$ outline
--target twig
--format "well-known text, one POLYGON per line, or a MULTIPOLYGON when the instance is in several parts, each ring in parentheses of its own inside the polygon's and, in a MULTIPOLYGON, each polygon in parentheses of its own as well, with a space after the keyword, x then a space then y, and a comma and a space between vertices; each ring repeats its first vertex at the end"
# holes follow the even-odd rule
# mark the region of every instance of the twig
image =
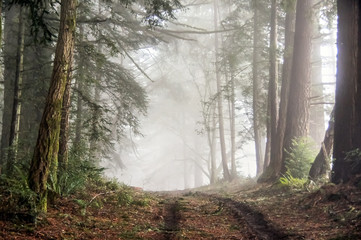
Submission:
POLYGON ((97 194, 91 199, 87 205, 88 207, 92 202, 92 201, 96 200, 94 199, 101 195, 111 194, 117 192, 115 191, 111 191, 109 192, 101 193, 97 194))

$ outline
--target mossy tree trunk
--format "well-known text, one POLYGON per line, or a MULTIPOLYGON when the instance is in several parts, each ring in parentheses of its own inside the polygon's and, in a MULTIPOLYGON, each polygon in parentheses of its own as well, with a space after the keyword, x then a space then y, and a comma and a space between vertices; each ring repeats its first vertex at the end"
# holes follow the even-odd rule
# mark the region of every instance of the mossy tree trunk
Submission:
POLYGON ((64 95, 69 78, 69 72, 71 68, 74 51, 74 44, 76 24, 76 0, 62 0, 61 4, 60 25, 54 61, 53 70, 50 86, 42 118, 39 129, 38 137, 31 163, 28 180, 31 189, 38 194, 38 203, 37 210, 46 212, 47 208, 47 183, 51 168, 51 166, 55 166, 52 170, 56 171, 57 162, 59 147, 59 141, 61 117, 64 95))

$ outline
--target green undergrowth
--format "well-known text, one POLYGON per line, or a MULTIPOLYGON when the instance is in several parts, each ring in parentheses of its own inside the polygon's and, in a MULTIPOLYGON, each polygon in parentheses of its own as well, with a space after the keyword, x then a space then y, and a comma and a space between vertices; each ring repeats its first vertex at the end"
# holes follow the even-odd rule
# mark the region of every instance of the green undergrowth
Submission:
POLYGON ((284 176, 279 179, 279 185, 282 187, 284 187, 292 189, 306 189, 307 185, 309 182, 309 180, 305 178, 299 178, 293 177, 289 171, 288 170, 284 176))
MULTIPOLYGON (((143 192, 139 189, 127 186, 118 182, 114 179, 109 179, 103 176, 104 169, 96 166, 89 161, 70 161, 67 167, 57 174, 58 182, 53 181, 53 176, 49 176, 48 191, 48 208, 58 208, 58 204, 64 204, 71 203, 76 207, 78 216, 89 216, 91 212, 103 209, 106 205, 120 208, 125 207, 146 207, 152 202, 152 197, 148 194, 143 192)), ((10 176, 3 174, 0 175, 0 219, 17 221, 18 219, 28 222, 35 222, 38 217, 38 213, 33 210, 35 209, 37 195, 29 188, 27 179, 28 175, 28 166, 24 165, 16 165, 14 168, 14 173, 10 176)))
POLYGON ((315 158, 317 152, 315 151, 314 144, 309 138, 302 138, 293 139, 290 149, 286 151, 286 159, 285 164, 287 169, 286 173, 281 176, 278 183, 280 187, 289 188, 289 189, 308 190, 314 187, 314 183, 312 181, 308 180, 308 176, 311 165, 315 158))

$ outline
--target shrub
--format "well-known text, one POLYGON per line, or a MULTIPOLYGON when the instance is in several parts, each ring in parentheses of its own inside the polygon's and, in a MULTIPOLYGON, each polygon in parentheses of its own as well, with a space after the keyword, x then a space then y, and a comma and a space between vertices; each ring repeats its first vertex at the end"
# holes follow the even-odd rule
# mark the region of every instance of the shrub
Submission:
POLYGON ((287 155, 285 164, 287 169, 288 174, 294 178, 302 179, 307 178, 311 165, 314 160, 317 153, 312 145, 314 145, 310 139, 302 137, 292 140, 292 144, 291 148, 287 151, 287 155))
POLYGON ((35 209, 37 195, 29 188, 27 179, 28 173, 28 166, 22 165, 17 163, 14 167, 14 173, 10 176, 4 174, 0 175, 0 185, 1 199, 0 203, 4 211, 13 212, 31 211, 35 209))

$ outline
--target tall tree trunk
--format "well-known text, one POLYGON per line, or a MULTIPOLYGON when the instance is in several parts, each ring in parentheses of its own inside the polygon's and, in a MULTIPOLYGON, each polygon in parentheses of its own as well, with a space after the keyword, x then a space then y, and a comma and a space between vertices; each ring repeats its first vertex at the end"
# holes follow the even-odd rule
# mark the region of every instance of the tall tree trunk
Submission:
POLYGON ((96 76, 96 80, 97 80, 94 87, 94 95, 93 99, 94 103, 93 105, 94 107, 92 111, 92 127, 91 131, 92 131, 90 139, 90 153, 91 159, 92 157, 97 163, 100 159, 99 133, 99 126, 100 114, 101 114, 100 110, 100 106, 98 105, 100 101, 100 91, 99 87, 101 79, 100 76, 96 76))
MULTIPOLYGON (((84 50, 84 45, 80 44, 78 52, 79 56, 78 71, 78 75, 76 79, 77 95, 76 110, 75 131, 74 145, 78 149, 81 141, 81 132, 83 117, 83 105, 82 96, 83 92, 84 70, 84 61, 85 57, 84 50)), ((80 41, 80 43, 82 43, 84 35, 84 28, 80 24, 79 29, 80 29, 78 38, 80 41)))
MULTIPOLYGON (((94 107, 92 115, 92 132, 90 140, 90 155, 92 159, 99 163, 100 162, 101 152, 101 148, 99 138, 100 140, 99 133, 100 135, 99 127, 101 115, 100 104, 100 89, 102 78, 101 74, 100 76, 100 72, 99 70, 95 77, 93 105, 94 107)), ((100 43, 98 43, 97 46, 97 50, 100 54, 102 51, 102 47, 100 43)), ((101 0, 98 0, 98 13, 101 13, 101 0)), ((98 36, 100 39, 102 35, 102 31, 100 28, 98 31, 98 36)), ((99 69, 101 69, 101 63, 97 61, 96 66, 99 69)))
MULTIPOLYGON (((52 71, 52 62, 54 55, 54 48, 45 47, 41 42, 34 42, 34 37, 29 33, 31 21, 25 21, 25 41, 24 64, 25 69, 23 79, 22 103, 21 118, 19 140, 19 152, 21 149, 21 156, 19 153, 19 159, 25 156, 29 156, 33 153, 37 138, 39 124, 41 120, 44 109, 46 97, 48 92, 52 71)), ((25 19, 28 19, 29 15, 29 11, 27 9, 25 19)))
MULTIPOLYGON (((63 170, 67 169, 68 161, 68 151, 69 125, 70 110, 71 104, 71 92, 72 70, 72 66, 70 66, 68 71, 66 88, 65 88, 62 106, 60 131, 59 142, 59 152, 58 154, 59 164, 62 170, 63 170)), ((73 62, 73 59, 70 59, 70 62, 73 62)), ((70 56, 73 58, 73 54, 70 56)), ((82 37, 82 33, 81 31, 81 35, 82 37)))
POLYGON ((327 179, 329 178, 329 174, 331 161, 331 156, 334 140, 334 109, 333 109, 330 116, 329 124, 328 128, 325 133, 323 142, 321 144, 320 150, 313 163, 309 172, 309 178, 313 180, 323 179, 327 179))
POLYGON ((292 145, 292 141, 301 137, 306 137, 308 133, 309 115, 310 82, 310 74, 311 46, 312 22, 310 18, 313 0, 303 0, 301 1, 297 1, 296 12, 296 21, 293 60, 289 95, 288 102, 286 126, 283 147, 284 151, 283 156, 281 173, 286 173, 286 168, 285 163, 288 156, 287 151, 289 151, 292 145))
POLYGON ((60 128, 59 145, 59 154, 58 152, 59 166, 60 164, 62 170, 66 169, 68 164, 68 147, 69 125, 70 108, 71 104, 71 70, 72 72, 71 68, 68 73, 68 78, 64 94, 62 107, 61 122, 60 128))
POLYGON ((237 170, 235 154, 236 154, 236 141, 235 143, 236 136, 235 117, 235 94, 234 75, 233 68, 231 67, 230 87, 230 95, 229 99, 230 103, 230 122, 231 142, 231 175, 233 179, 237 177, 237 170))
POLYGON ((267 130, 268 134, 267 143, 270 149, 268 155, 270 156, 267 158, 265 158, 265 167, 269 166, 270 157, 272 149, 277 147, 276 143, 277 139, 278 108, 278 74, 277 51, 277 7, 276 0, 272 0, 271 9, 271 21, 270 44, 270 67, 269 74, 270 72, 269 81, 269 88, 268 92, 269 96, 268 101, 269 101, 268 106, 269 111, 268 112, 268 126, 267 130))
MULTIPOLYGON (((216 74, 217 92, 217 103, 218 109, 219 129, 220 141, 221 151, 221 155, 223 171, 223 176, 226 181, 230 181, 232 179, 231 178, 228 167, 226 155, 226 149, 224 131, 223 107, 223 100, 221 82, 220 70, 219 63, 219 52, 218 54, 219 44, 218 35, 216 32, 215 37, 215 60, 216 58, 215 67, 216 74)), ((218 29, 218 1, 214 0, 214 23, 215 31, 219 30, 218 29)))
POLYGON ((281 170, 282 165, 283 147, 283 143, 286 123, 287 113, 288 100, 289 94, 291 73, 293 52, 294 42, 295 20, 295 10, 296 4, 288 7, 286 14, 285 27, 285 47, 283 59, 282 74, 282 80, 281 93, 279 107, 279 115, 276 136, 271 149, 271 154, 270 163, 266 170, 258 180, 260 182, 272 182, 278 178, 281 170))
POLYGON ((0 166, 0 171, 3 166, 6 162, 9 144, 10 127, 11 125, 12 108, 14 93, 15 65, 16 67, 16 51, 17 47, 15 43, 17 42, 13 33, 18 31, 17 19, 19 11, 19 6, 16 5, 11 8, 5 8, 4 40, 4 46, 3 50, 4 58, 4 93, 2 123, 1 137, 0 166))
POLYGON ((263 171, 265 171, 269 165, 271 154, 271 115, 270 111, 271 105, 270 107, 271 103, 271 96, 268 89, 267 109, 266 128, 266 141, 264 157, 263 171))
POLYGON ((24 54, 24 36, 25 32, 24 19, 24 11, 25 11, 24 7, 20 7, 19 10, 18 36, 16 56, 15 79, 14 83, 14 87, 13 104, 11 122, 10 128, 9 143, 9 154, 7 166, 8 171, 11 175, 17 157, 19 133, 20 122, 21 106, 22 85, 23 79, 24 54))
POLYGON ((79 77, 76 79, 77 85, 77 102, 75 128, 75 132, 74 145, 77 147, 79 147, 81 140, 81 136, 82 136, 81 132, 83 115, 83 103, 81 94, 83 90, 83 84, 82 79, 78 79, 79 77))
POLYGON ((209 122, 210 123, 212 124, 207 131, 208 137, 208 141, 210 149, 210 162, 211 160, 210 169, 210 184, 212 184, 216 183, 217 179, 217 172, 216 153, 216 123, 215 118, 216 120, 215 111, 215 104, 213 104, 212 109, 212 110, 209 117, 210 117, 209 122))
POLYGON ((311 80, 312 85, 311 88, 311 97, 310 120, 310 135, 317 145, 317 147, 320 147, 322 142, 325 130, 324 117, 323 95, 322 74, 322 62, 321 53, 322 37, 320 33, 319 18, 314 18, 313 25, 313 31, 312 52, 311 63, 312 61, 311 80))
POLYGON ((61 4, 60 25, 55 54, 53 70, 50 86, 42 119, 40 124, 38 138, 31 163, 28 180, 30 189, 37 193, 38 197, 37 207, 39 211, 47 212, 47 182, 51 165, 57 166, 57 160, 59 148, 59 140, 61 117, 62 105, 67 82, 69 80, 68 75, 71 68, 74 51, 75 34, 76 26, 76 0, 62 0, 61 4))
POLYGON ((3 5, 3 1, 0 1, 0 47, 2 50, 2 44, 3 30, 2 26, 3 22, 2 13, 4 12, 2 11, 3 5))
POLYGON ((346 183, 353 179, 356 174, 360 174, 361 170, 360 158, 361 140, 361 47, 361 32, 360 30, 361 20, 360 16, 361 12, 361 2, 358 0, 345 1, 337 0, 338 16, 338 33, 337 37, 338 57, 337 67, 336 86, 335 118, 334 141, 334 147, 333 154, 334 160, 332 179, 332 183, 346 183))
POLYGON ((256 155, 257 175, 261 174, 263 170, 263 160, 261 142, 262 144, 261 137, 261 131, 260 110, 261 106, 260 99, 261 86, 259 74, 259 66, 261 50, 260 35, 260 29, 258 4, 259 4, 257 0, 253 0, 254 10, 253 42, 253 67, 252 71, 253 75, 253 126, 254 130, 255 150, 256 155))

